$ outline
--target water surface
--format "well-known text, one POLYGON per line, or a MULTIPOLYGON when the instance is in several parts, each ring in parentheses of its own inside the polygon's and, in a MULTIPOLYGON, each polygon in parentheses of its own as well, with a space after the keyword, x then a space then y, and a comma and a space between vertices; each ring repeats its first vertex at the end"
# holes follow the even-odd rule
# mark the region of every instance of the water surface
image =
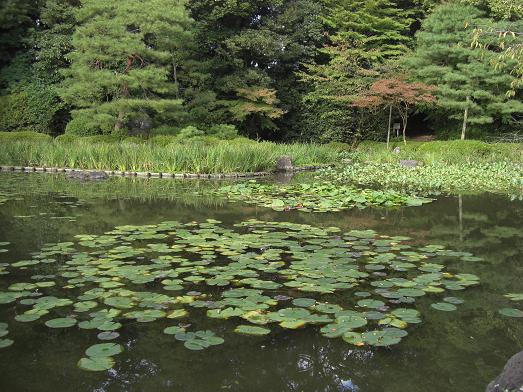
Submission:
MULTIPOLYGON (((240 336, 232 332, 238 322, 234 320, 213 320, 191 312, 191 322, 224 337, 226 343, 200 352, 190 351, 161 331, 172 322, 126 323, 118 341, 126 347, 124 353, 118 356, 114 369, 107 372, 92 373, 81 370, 75 365, 87 347, 98 342, 95 333, 77 329, 51 330, 40 321, 18 324, 13 318, 21 309, 13 304, 0 305, 0 320, 8 323, 13 346, 0 350, 0 391, 228 391, 289 391, 432 392, 448 391, 479 392, 500 372, 508 357, 523 349, 523 320, 504 317, 497 313, 500 308, 519 305, 504 298, 504 294, 523 291, 523 203, 501 196, 488 194, 457 197, 439 197, 435 202, 420 207, 354 210, 335 213, 308 214, 295 211, 284 213, 241 203, 231 203, 204 194, 220 183, 114 178, 102 183, 75 183, 59 175, 41 174, 0 174, 0 241, 10 241, 9 252, 0 254, 0 262, 9 263, 25 259, 48 243, 71 241, 78 234, 99 234, 112 230, 115 226, 154 224, 169 220, 202 222, 209 218, 218 220, 227 226, 250 219, 304 223, 320 227, 336 226, 343 230, 373 229, 381 234, 410 236, 414 245, 441 244, 458 251, 467 251, 485 259, 480 262, 453 261, 447 264, 447 270, 475 274, 480 277, 481 285, 458 293, 465 301, 456 312, 439 312, 430 308, 430 301, 423 299, 416 303, 424 322, 408 329, 409 334, 400 344, 386 348, 356 348, 339 339, 327 339, 318 333, 319 327, 309 327, 295 331, 272 328, 273 332, 265 337, 240 336)), ((8 275, 0 276, 0 292, 17 280, 25 272, 14 270, 8 275)))

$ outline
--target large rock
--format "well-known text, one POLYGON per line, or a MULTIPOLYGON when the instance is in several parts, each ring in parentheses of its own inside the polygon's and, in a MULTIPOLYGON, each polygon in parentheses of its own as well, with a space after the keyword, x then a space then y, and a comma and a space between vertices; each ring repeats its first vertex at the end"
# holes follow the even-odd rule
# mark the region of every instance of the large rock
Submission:
POLYGON ((516 354, 508 360, 501 374, 486 387, 486 392, 512 392, 523 391, 523 351, 516 354))
POLYGON ((108 178, 108 174, 102 171, 74 171, 68 174, 68 178, 73 179, 75 179, 83 181, 95 181, 104 180, 108 178))
POLYGON ((293 171, 294 169, 291 158, 288 156, 281 156, 277 161, 276 166, 276 170, 279 172, 286 172, 293 171))
POLYGON ((412 168, 416 168, 418 165, 419 164, 418 161, 414 160, 400 160, 400 165, 404 167, 412 168))

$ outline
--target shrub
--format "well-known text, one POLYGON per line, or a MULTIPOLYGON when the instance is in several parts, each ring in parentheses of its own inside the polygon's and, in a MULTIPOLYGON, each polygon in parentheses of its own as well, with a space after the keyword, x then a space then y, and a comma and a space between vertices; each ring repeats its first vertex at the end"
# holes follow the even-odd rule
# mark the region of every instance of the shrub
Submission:
POLYGON ((140 137, 136 136, 130 136, 132 137, 127 137, 122 140, 122 141, 127 143, 142 144, 146 142, 146 140, 140 137))
POLYGON ((173 136, 177 135, 180 131, 180 128, 171 126, 169 125, 161 125, 152 129, 151 130, 151 134, 154 135, 160 135, 173 136))
POLYGON ((147 141, 151 144, 161 146, 166 146, 170 144, 175 143, 177 142, 177 138, 175 136, 165 135, 159 135, 151 138, 147 141))
POLYGON ((209 135, 212 136, 217 137, 215 138, 226 140, 230 140, 234 139, 238 137, 238 132, 237 128, 233 125, 225 124, 219 124, 211 127, 209 131, 209 135))
POLYGON ((214 145, 218 144, 222 141, 216 137, 212 136, 202 135, 204 136, 197 136, 190 138, 183 138, 177 137, 176 142, 180 144, 191 145, 214 145))
POLYGON ((177 134, 177 138, 180 140, 188 139, 193 138, 197 136, 205 136, 205 132, 201 130, 194 126, 188 126, 184 128, 177 134))
POLYGON ((31 131, 19 131, 15 132, 0 132, 0 141, 11 141, 13 142, 18 141, 50 141, 53 139, 48 135, 43 133, 39 133, 31 131))
POLYGON ((327 144, 328 147, 340 152, 351 151, 352 149, 351 145, 347 143, 339 142, 331 142, 327 144))
POLYGON ((37 82, 32 82, 15 89, 9 94, 0 98, 0 129, 10 131, 28 130, 36 132, 51 133, 61 130, 52 128, 58 124, 58 115, 65 105, 59 99, 54 87, 37 82))

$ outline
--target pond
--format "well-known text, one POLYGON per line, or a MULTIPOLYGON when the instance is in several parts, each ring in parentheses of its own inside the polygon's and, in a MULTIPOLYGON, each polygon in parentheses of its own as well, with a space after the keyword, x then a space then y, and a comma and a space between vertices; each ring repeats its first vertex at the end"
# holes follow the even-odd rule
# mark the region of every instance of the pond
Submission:
POLYGON ((523 203, 498 195, 441 196, 431 203, 408 207, 352 209, 323 213, 285 212, 217 197, 213 191, 224 184, 218 182, 115 178, 99 183, 80 183, 52 174, 2 174, 0 180, 0 347, 0 391, 319 391, 398 392, 482 391, 501 370, 508 358, 523 348, 523 320, 517 309, 523 305, 506 297, 510 293, 523 293, 523 203))

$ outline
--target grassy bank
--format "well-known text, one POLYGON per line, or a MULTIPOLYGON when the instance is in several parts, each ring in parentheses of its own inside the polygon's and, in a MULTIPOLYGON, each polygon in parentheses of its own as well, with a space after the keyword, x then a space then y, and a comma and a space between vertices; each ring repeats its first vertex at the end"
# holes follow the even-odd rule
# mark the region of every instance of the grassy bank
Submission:
POLYGON ((258 142, 241 139, 227 141, 199 142, 182 144, 178 143, 170 143, 165 138, 137 143, 130 141, 107 141, 96 139, 63 140, 39 137, 32 139, 13 138, 13 136, 3 137, 0 133, 0 164, 22 166, 66 167, 70 168, 127 171, 141 171, 179 173, 223 173, 268 171, 274 169, 276 160, 283 155, 290 156, 296 166, 327 164, 339 161, 339 151, 330 147, 311 144, 278 144, 267 142, 258 142))
POLYGON ((477 141, 437 141, 433 142, 411 142, 406 145, 398 144, 391 147, 400 147, 400 153, 387 150, 384 143, 363 143, 353 152, 347 154, 346 164, 333 170, 322 171, 321 177, 343 183, 353 183, 367 186, 421 193, 435 193, 439 192, 452 193, 494 192, 521 195, 523 191, 523 146, 519 144, 502 143, 496 144, 489 144, 477 141), (400 160, 415 160, 419 162, 419 166, 415 168, 407 168, 400 165, 400 160))

